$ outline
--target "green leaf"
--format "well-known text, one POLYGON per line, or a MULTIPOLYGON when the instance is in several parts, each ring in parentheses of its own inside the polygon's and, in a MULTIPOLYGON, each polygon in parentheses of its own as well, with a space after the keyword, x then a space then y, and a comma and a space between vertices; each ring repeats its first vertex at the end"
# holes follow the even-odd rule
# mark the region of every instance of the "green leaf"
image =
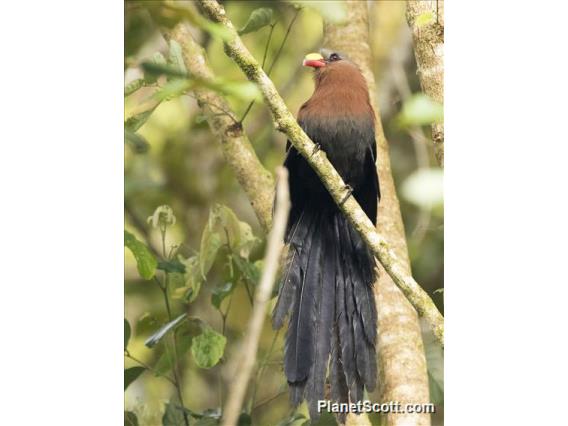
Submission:
POLYGON ((248 282, 255 286, 256 286, 260 277, 261 270, 259 267, 263 262, 259 261, 252 263, 245 259, 237 257, 234 257, 233 260, 238 269, 241 273, 243 278, 248 282))
POLYGON ((225 206, 217 204, 212 209, 210 215, 208 224, 211 228, 219 230, 220 234, 224 237, 224 242, 228 244, 233 252, 239 255, 243 258, 248 259, 250 252, 258 243, 259 239, 255 237, 249 224, 245 222, 240 221, 232 210, 225 206))
POLYGON ((405 101, 400 112, 395 119, 398 126, 402 128, 408 128, 406 127, 428 125, 434 123, 442 123, 444 114, 443 106, 422 93, 419 93, 412 96, 405 101))
POLYGON ((326 1, 318 0, 296 0, 292 2, 301 7, 308 7, 315 10, 326 20, 334 24, 345 24, 347 21, 347 6, 344 1, 336 0, 330 0, 326 1))
POLYGON ((136 416, 135 413, 129 411, 125 411, 124 414, 124 426, 138 426, 138 421, 136 416))
POLYGON ((200 291, 203 281, 200 265, 200 256, 196 255, 184 260, 180 255, 179 259, 185 265, 186 271, 184 275, 185 279, 185 286, 177 288, 173 294, 174 299, 184 299, 189 303, 193 302, 197 297, 200 291))
POLYGON ((166 408, 164 414, 162 418, 162 426, 185 426, 185 424, 183 412, 180 408, 176 407, 173 403, 169 402, 170 403, 166 403, 166 408))
POLYGON ((173 260, 163 261, 161 260, 158 262, 157 269, 162 270, 168 272, 173 272, 182 273, 182 274, 186 272, 186 268, 184 264, 178 259, 171 259, 173 260))
POLYGON ((144 86, 145 82, 144 79, 136 79, 131 82, 125 86, 124 93, 124 97, 128 96, 144 86))
POLYGON ((220 24, 214 23, 203 17, 199 13, 195 13, 193 9, 182 6, 178 6, 175 2, 145 2, 155 4, 154 8, 157 9, 152 15, 156 15, 165 20, 164 24, 170 28, 172 28, 178 20, 186 19, 190 23, 210 33, 212 36, 217 37, 224 41, 228 41, 232 39, 231 31, 220 24), (172 15, 176 19, 171 19, 172 15))
POLYGON ((168 81, 162 88, 153 94, 154 98, 160 101, 171 100, 180 96, 183 95, 190 90, 195 87, 196 83, 193 80, 176 78, 168 81))
POLYGON ((187 70, 183 58, 182 49, 178 42, 172 39, 169 44, 169 62, 172 66, 175 69, 183 75, 187 75, 187 70))
POLYGON ((237 426, 251 426, 252 424, 252 419, 250 415, 244 412, 240 414, 240 415, 237 422, 237 426))
POLYGON ((127 128, 124 129, 125 143, 132 147, 134 152, 139 154, 146 153, 149 148, 149 144, 145 138, 127 128))
POLYGON ((183 313, 175 319, 169 322, 162 327, 155 333, 148 338, 145 342, 145 345, 150 348, 154 347, 158 343, 160 342, 163 337, 171 331, 175 329, 187 316, 187 314, 183 313))
MULTIPOLYGON (((168 272, 168 280, 169 278, 168 288, 169 294, 173 297, 177 290, 181 288, 185 288, 186 279, 184 273, 174 272, 168 272)), ((184 269, 185 271, 185 264, 184 269)))
POLYGON ((228 282, 223 285, 213 288, 212 292, 211 303, 218 309, 220 309, 220 306, 223 300, 231 293, 234 288, 233 282, 228 282))
MULTIPOLYGON (((331 426, 336 425, 338 424, 336 420, 334 415, 327 411, 323 411, 318 421, 314 422, 307 421, 309 426, 331 426)), ((304 425, 307 423, 305 422, 302 424, 304 425)))
MULTIPOLYGON (((156 52, 152 57, 149 62, 158 65, 165 65, 168 63, 167 62, 165 58, 161 52, 156 52)), ((144 73, 144 82, 147 84, 152 84, 156 82, 157 80, 158 75, 151 73, 144 73)))
MULTIPOLYGON (((175 359, 172 349, 169 345, 164 345, 164 349, 161 355, 155 365, 154 370, 157 376, 164 375, 170 371, 173 368, 175 359)), ((184 356, 190 349, 193 336, 198 334, 195 326, 189 326, 184 332, 178 331, 177 338, 177 348, 180 358, 184 356)), ((180 328, 185 326, 185 322, 180 328)))
POLYGON ((401 195, 408 201, 424 209, 430 209, 443 206, 443 171, 438 168, 430 168, 428 169, 420 169, 414 172, 403 181, 401 188, 401 195))
POLYGON ((223 239, 219 233, 213 230, 209 223, 205 228, 202 235, 199 256, 199 262, 201 274, 204 279, 209 271, 216 257, 219 250, 223 244, 223 239))
POLYGON ((131 328, 129 323, 125 318, 124 321, 124 349, 126 350, 131 334, 131 328))
POLYGON ((226 343, 226 338, 222 335, 216 332, 212 328, 208 328, 203 331, 203 333, 193 338, 191 349, 193 357, 197 365, 201 368, 207 369, 216 365, 223 355, 226 343))
MULTIPOLYGON (((193 337, 199 335, 208 325, 198 318, 192 317, 182 323, 176 331, 177 335, 177 347, 179 356, 182 357, 189 351, 193 337)), ((165 345, 163 347, 163 351, 154 367, 154 370, 157 376, 163 375, 169 372, 173 368, 174 362, 174 355, 171 346, 165 345)))
POLYGON ((143 335, 152 332, 158 328, 160 324, 163 324, 164 320, 158 318, 154 315, 148 312, 143 313, 138 319, 136 323, 136 327, 137 335, 143 335))
POLYGON ((136 380, 145 370, 145 368, 140 366, 136 366, 124 370, 124 390, 126 390, 130 384, 136 380))
POLYGON ((164 75, 171 79, 171 77, 178 78, 187 78, 188 75, 184 68, 180 69, 178 64, 159 63, 155 63, 150 61, 144 61, 141 65, 145 75, 149 75, 154 77, 158 77, 164 75))
POLYGON ((252 11, 246 23, 242 28, 238 30, 238 34, 241 35, 257 31, 267 25, 271 25, 273 14, 273 10, 269 8, 259 8, 252 11))
POLYGON ((157 104, 145 111, 128 118, 125 122, 125 128, 133 132, 135 132, 141 128, 145 123, 159 104, 157 104))
POLYGON ((233 96, 243 101, 262 100, 262 95, 256 84, 249 81, 230 81, 218 79, 216 81, 208 83, 207 86, 214 90, 226 95, 233 96))
POLYGON ((134 237, 134 235, 125 230, 124 233, 124 243, 126 247, 128 247, 136 259, 138 272, 144 279, 149 280, 154 276, 157 265, 157 261, 148 248, 141 242, 134 237))

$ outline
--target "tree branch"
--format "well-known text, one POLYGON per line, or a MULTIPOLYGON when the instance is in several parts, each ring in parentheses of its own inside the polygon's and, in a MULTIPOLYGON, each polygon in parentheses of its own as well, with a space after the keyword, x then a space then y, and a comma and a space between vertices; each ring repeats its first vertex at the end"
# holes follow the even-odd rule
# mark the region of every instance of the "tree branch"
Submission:
MULTIPOLYGON (((443 16, 444 4, 443 0, 408 0, 406 13, 408 24, 413 34, 415 55, 418 67, 418 76, 424 93, 439 103, 443 105, 444 91, 444 21, 443 16)), ((443 123, 432 125, 432 137, 436 159, 442 168, 444 164, 444 132, 443 123)))
MULTIPOLYGON (((195 96, 206 118, 211 130, 221 142, 221 146, 225 159, 234 172, 239 183, 246 193, 262 228, 266 231, 270 230, 272 215, 272 205, 274 198, 274 180, 270 172, 266 170, 258 158, 240 123, 236 123, 232 117, 236 117, 225 99, 216 92, 207 88, 201 87, 194 89, 195 96)), ((169 33, 163 35, 168 39, 174 40, 181 45, 184 63, 189 73, 200 79, 206 80, 213 80, 213 73, 207 64, 203 49, 194 40, 186 23, 180 23, 169 33)))
POLYGON ((255 363, 259 340, 272 290, 278 269, 279 263, 290 206, 288 187, 288 173, 284 167, 280 167, 277 172, 278 184, 276 206, 273 225, 269 235, 263 269, 259 284, 255 292, 255 299, 251 316, 244 334, 245 339, 238 364, 239 368, 227 394, 228 398, 223 410, 222 426, 233 426, 237 424, 243 402, 253 368, 255 363))
POLYGON ((372 223, 352 196, 342 203, 349 191, 342 179, 327 158, 326 154, 320 150, 316 150, 316 146, 303 131, 287 108, 272 82, 240 39, 233 25, 226 15, 225 10, 215 0, 199 0, 200 5, 209 18, 225 26, 231 34, 231 40, 225 42, 225 51, 228 56, 233 59, 249 79, 258 85, 268 106, 271 110, 276 128, 287 135, 292 144, 304 157, 319 176, 331 195, 345 215, 361 235, 385 269, 415 308, 420 315, 424 317, 432 329, 435 335, 443 345, 444 324, 442 316, 429 296, 418 284, 409 273, 384 238, 377 233, 372 223))

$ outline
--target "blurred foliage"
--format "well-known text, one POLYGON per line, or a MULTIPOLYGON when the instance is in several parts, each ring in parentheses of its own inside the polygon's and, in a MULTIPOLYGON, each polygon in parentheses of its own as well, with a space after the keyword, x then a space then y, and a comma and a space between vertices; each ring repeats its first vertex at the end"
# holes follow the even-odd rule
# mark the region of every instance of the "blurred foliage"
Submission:
MULTIPOLYGON (((229 381, 239 367, 233 362, 240 348, 262 262, 264 236, 247 199, 223 158, 218 142, 211 133, 190 90, 205 84, 225 95, 237 117, 244 117, 252 99, 259 100, 257 90, 223 52, 224 30, 204 19, 193 2, 125 1, 125 351, 125 424, 147 426, 185 424, 184 414, 192 425, 217 425, 229 381), (159 27, 171 27, 181 20, 189 22, 198 41, 205 49, 218 80, 206 83, 187 75, 178 43, 165 41, 159 27), (185 410, 181 406, 175 384, 178 377, 185 410)), ((412 133, 418 129, 429 139, 429 122, 443 120, 443 111, 420 92, 411 45, 405 42, 404 2, 375 2, 371 4, 371 34, 380 104, 389 106, 381 114, 390 147, 393 173, 400 197, 414 275, 443 312, 443 292, 433 292, 443 286, 443 218, 442 171, 435 168, 430 141, 422 142, 428 155, 419 155, 412 133), (414 95, 407 99, 393 87, 393 69, 388 65, 395 47, 405 53, 403 76, 414 95)), ((321 47, 322 15, 338 23, 345 19, 346 10, 343 2, 297 1, 224 1, 225 7, 248 48, 260 62, 266 57, 265 68, 293 113, 313 93, 311 71, 300 67, 304 55, 321 47)), ((308 418, 305 405, 297 411, 290 410, 282 364, 284 333, 274 334, 267 320, 261 337, 255 381, 246 401, 246 411, 238 421, 243 425, 303 425, 308 418)), ((286 139, 273 128, 268 110, 257 100, 246 115, 243 126, 264 166, 270 171, 283 162, 286 139)), ((436 404, 443 404, 442 354, 425 332, 431 398, 436 404)), ((439 405, 432 424, 443 422, 443 406, 439 405)), ((333 417, 324 415, 318 424, 335 424, 333 417)), ((380 416, 370 415, 373 424, 379 424, 380 416)), ((378 401, 377 391, 368 397, 378 401)))

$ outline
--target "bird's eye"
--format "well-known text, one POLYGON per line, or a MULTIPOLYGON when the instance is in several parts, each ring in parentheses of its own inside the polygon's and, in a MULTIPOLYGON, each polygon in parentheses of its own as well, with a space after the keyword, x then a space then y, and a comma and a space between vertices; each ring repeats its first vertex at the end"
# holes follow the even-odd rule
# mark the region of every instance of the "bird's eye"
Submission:
POLYGON ((339 55, 335 53, 332 53, 329 58, 330 61, 336 61, 340 59, 339 55))

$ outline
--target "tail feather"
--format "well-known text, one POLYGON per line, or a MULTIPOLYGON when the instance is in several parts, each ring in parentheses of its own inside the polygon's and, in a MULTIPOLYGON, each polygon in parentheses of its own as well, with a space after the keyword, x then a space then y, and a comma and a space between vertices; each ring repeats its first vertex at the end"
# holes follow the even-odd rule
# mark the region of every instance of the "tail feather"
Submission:
POLYGON ((294 407, 298 406, 302 401, 304 397, 305 388, 307 383, 307 379, 300 382, 294 382, 296 383, 289 382, 290 400, 290 404, 294 407))
POLYGON ((306 398, 309 402, 309 406, 310 416, 312 420, 318 419, 320 415, 317 410, 317 400, 324 400, 324 387, 331 345, 332 333, 332 328, 334 323, 335 303, 335 270, 334 251, 333 242, 331 238, 330 229, 323 229, 322 227, 320 234, 323 245, 323 250, 321 254, 319 266, 320 272, 317 284, 319 288, 317 295, 318 302, 314 307, 313 313, 316 332, 316 337, 314 340, 314 350, 315 354, 312 369, 308 380, 306 392, 306 398))
POLYGON ((350 391, 351 399, 357 393, 357 384, 359 381, 357 371, 355 350, 354 331, 353 333, 352 320, 353 313, 348 310, 353 306, 349 280, 347 278, 344 282, 343 289, 338 291, 343 292, 342 302, 343 300, 343 306, 338 318, 339 326, 339 336, 341 348, 341 353, 347 385, 350 391))
POLYGON ((353 227, 349 225, 348 230, 348 236, 351 241, 354 253, 356 253, 354 265, 351 265, 351 273, 355 276, 359 276, 360 281, 354 288, 355 301, 357 310, 361 316, 362 324, 368 343, 374 346, 376 342, 376 338, 377 328, 376 330, 377 317, 376 306, 372 289, 375 273, 375 265, 374 258, 367 246, 363 244, 363 240, 353 227))
POLYGON ((297 290, 301 282, 301 272, 300 261, 304 242, 309 231, 314 214, 305 214, 305 210, 294 225, 286 238, 286 242, 289 246, 288 257, 286 261, 285 273, 281 281, 278 299, 273 314, 272 321, 273 329, 280 329, 293 304, 297 290))
POLYGON ((376 310, 372 288, 375 272, 374 259, 361 238, 339 211, 319 206, 306 206, 299 218, 289 229, 286 241, 290 246, 288 260, 281 285, 278 301, 273 314, 273 327, 279 328, 291 309, 285 348, 284 370, 289 384, 291 404, 295 406, 307 399, 311 419, 316 420, 321 415, 317 411, 317 401, 324 399, 324 387, 329 365, 329 379, 331 387, 331 400, 338 402, 359 401, 363 399, 364 388, 371 391, 375 388, 377 372, 375 353, 376 331, 376 310))
POLYGON ((284 368, 289 383, 303 382, 307 379, 314 357, 314 337, 316 333, 314 323, 315 321, 313 307, 318 301, 316 295, 319 272, 319 259, 322 246, 318 238, 320 226, 319 220, 316 221, 313 233, 307 237, 300 261, 300 273, 302 278, 301 285, 296 294, 295 306, 290 321, 285 350, 286 354, 284 368))
POLYGON ((363 381, 369 392, 375 389, 377 377, 376 361, 375 357, 376 323, 377 314, 372 292, 372 282, 366 281, 371 274, 370 270, 373 260, 367 247, 362 244, 362 239, 349 225, 344 228, 346 243, 348 239, 353 252, 357 253, 356 262, 349 263, 350 276, 354 278, 351 283, 354 304, 356 311, 351 319, 353 328, 356 356, 357 371, 359 376, 363 381))
MULTIPOLYGON (((341 403, 345 403, 349 402, 349 390, 347 386, 346 380, 341 358, 341 349, 339 341, 339 330, 337 322, 334 320, 334 326, 332 342, 332 346, 330 364, 330 384, 331 390, 330 394, 331 400, 341 403)), ((346 413, 343 412, 338 414, 338 418, 341 424, 345 423, 346 413)))

